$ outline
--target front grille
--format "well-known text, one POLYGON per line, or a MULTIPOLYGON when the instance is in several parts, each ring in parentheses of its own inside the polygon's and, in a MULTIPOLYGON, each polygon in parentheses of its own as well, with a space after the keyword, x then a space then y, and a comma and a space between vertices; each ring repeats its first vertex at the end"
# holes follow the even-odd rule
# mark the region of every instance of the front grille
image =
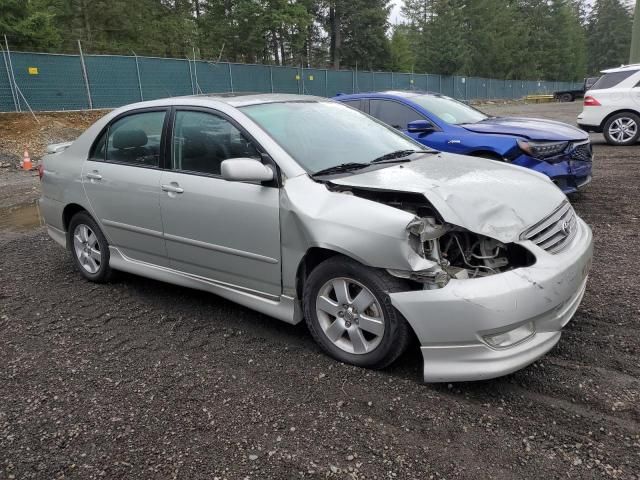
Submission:
POLYGON ((571 146, 574 147, 570 151, 570 156, 571 160, 577 161, 590 162, 592 161, 592 149, 591 144, 589 140, 585 142, 579 143, 575 143, 571 146))
POLYGON ((521 236, 522 239, 533 241, 536 245, 550 253, 555 254, 561 252, 571 243, 577 232, 577 217, 574 210, 569 202, 565 201, 552 213, 547 217, 524 232, 521 236))

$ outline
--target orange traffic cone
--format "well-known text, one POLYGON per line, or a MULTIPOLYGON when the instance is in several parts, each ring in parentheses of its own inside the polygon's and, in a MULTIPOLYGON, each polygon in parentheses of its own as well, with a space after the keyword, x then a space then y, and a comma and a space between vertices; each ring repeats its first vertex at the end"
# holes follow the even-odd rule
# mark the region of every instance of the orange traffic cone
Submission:
POLYGON ((27 146, 25 146, 25 149, 22 164, 22 169, 26 171, 30 171, 33 168, 32 163, 29 154, 27 146))

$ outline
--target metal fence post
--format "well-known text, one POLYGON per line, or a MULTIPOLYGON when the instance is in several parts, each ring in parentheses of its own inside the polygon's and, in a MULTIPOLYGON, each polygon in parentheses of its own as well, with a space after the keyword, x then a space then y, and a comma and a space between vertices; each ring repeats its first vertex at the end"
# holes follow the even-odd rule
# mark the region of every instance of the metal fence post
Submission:
POLYGON ((234 89, 232 71, 231 64, 232 63, 228 62, 228 66, 230 82, 231 93, 234 93, 234 89))
POLYGON ((442 75, 440 74, 438 74, 439 80, 439 93, 442 94, 442 75))
POLYGON ((139 67, 138 58, 137 53, 133 52, 134 53, 136 68, 138 84, 140 96, 140 101, 144 101, 141 82, 141 77, 139 67))
POLYGON ((91 95, 89 82, 86 67, 85 62, 80 40, 78 40, 78 45, 79 51, 82 70, 84 80, 88 99, 89 109, 93 109, 93 104, 91 95))
POLYGON ((271 93, 274 93, 273 75, 273 68, 270 64, 269 68, 270 80, 270 85, 271 93))
POLYGON ((186 58, 188 62, 189 73, 190 77, 190 81, 192 89, 192 95, 195 95, 195 89, 194 84, 192 70, 191 65, 191 61, 187 56, 186 58))
POLYGON ((325 97, 328 97, 328 71, 329 70, 325 69, 325 97))
POLYGON ((2 49, 3 53, 3 58, 5 65, 8 80, 11 92, 15 110, 18 111, 18 104, 16 100, 16 93, 14 90, 14 84, 12 80, 12 67, 10 71, 9 65, 10 61, 9 50, 6 34, 4 37, 7 50, 7 56, 9 56, 9 63, 7 63, 7 59, 5 56, 4 49, 2 49))

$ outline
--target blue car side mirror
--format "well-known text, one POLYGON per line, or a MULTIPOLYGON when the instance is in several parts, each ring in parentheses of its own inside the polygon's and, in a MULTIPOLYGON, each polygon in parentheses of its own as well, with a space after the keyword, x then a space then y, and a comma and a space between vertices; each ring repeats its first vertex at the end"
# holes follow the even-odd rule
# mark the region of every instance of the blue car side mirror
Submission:
POLYGON ((425 120, 416 120, 408 123, 407 128, 408 132, 415 133, 423 133, 435 131, 435 127, 429 121, 425 120))

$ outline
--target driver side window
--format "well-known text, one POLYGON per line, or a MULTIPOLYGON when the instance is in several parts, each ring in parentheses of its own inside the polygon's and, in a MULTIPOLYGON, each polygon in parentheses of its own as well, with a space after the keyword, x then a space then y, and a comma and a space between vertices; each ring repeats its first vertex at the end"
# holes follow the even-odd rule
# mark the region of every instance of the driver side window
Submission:
POLYGON ((222 161, 235 158, 261 158, 258 149, 249 139, 231 123, 223 117, 205 112, 193 111, 176 111, 172 145, 172 169, 211 175, 219 175, 222 161))
POLYGON ((425 118, 414 110, 407 106, 394 101, 386 100, 380 100, 372 99, 370 102, 370 114, 385 123, 395 128, 406 130, 409 123, 416 120, 425 120, 425 118))

